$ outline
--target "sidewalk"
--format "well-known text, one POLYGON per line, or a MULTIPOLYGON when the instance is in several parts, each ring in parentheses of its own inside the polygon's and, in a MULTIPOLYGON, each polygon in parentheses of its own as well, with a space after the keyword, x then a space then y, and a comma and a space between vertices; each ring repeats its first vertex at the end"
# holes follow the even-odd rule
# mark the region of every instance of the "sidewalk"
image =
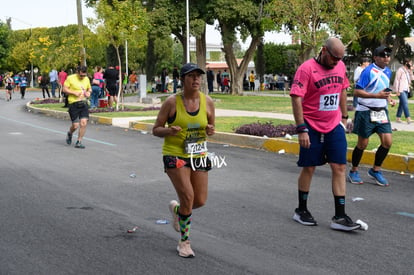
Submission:
MULTIPOLYGON (((249 117, 270 118, 290 120, 294 123, 294 118, 292 114, 275 113, 271 112, 249 111, 238 110, 220 109, 216 109, 215 112, 216 117, 249 117)), ((141 117, 132 117, 130 118, 116 119, 114 126, 123 127, 129 127, 129 121, 137 121, 151 119, 155 119, 156 117, 145 118, 141 117)), ((394 131, 414 131, 414 123, 408 124, 404 121, 400 123, 393 121, 391 124, 394 131)), ((124 103, 129 105, 142 106, 151 106, 160 107, 162 104, 147 104, 137 103, 138 97, 134 96, 132 97, 125 97, 124 103)), ((390 112, 396 112, 396 106, 389 109, 390 112)), ((284 96, 282 95, 267 95, 262 96, 284 96)), ((151 97, 156 97, 157 95, 148 94, 151 97)), ((410 103, 414 103, 414 99, 413 101, 410 103)))
MULTIPOLYGON (((236 134, 216 132, 213 136, 209 137, 209 141, 217 143, 227 144, 232 146, 245 147, 270 151, 281 154, 299 154, 299 147, 297 142, 281 138, 270 138, 236 134)), ((290 120, 294 123, 294 119, 292 114, 285 114, 268 112, 248 111, 220 109, 216 109, 216 117, 235 117, 239 116, 265 118, 272 118, 290 120)), ((412 173, 414 172, 414 158, 410 156, 393 154, 389 154, 383 164, 384 169, 400 172, 402 171, 412 173)), ((120 127, 125 127, 146 132, 151 132, 152 128, 152 124, 138 122, 144 118, 133 119, 135 118, 124 118, 123 121, 114 121, 112 125, 120 127)), ((414 131, 414 123, 408 124, 405 122, 400 123, 392 122, 392 127, 394 131, 414 131)), ((374 163, 375 152, 371 151, 365 151, 360 164, 371 165, 374 163)), ((348 148, 347 161, 350 162, 352 157, 352 148, 348 148)), ((397 111, 394 108, 390 111, 397 111)))
MULTIPOLYGON (((213 136, 209 137, 209 141, 224 144, 231 146, 242 147, 264 150, 281 154, 299 154, 298 142, 283 138, 271 138, 237 134, 231 133, 216 132, 213 136)), ((141 131, 143 133, 148 133, 152 131, 153 123, 139 122, 142 120, 155 120, 156 116, 146 117, 107 118, 95 116, 91 113, 90 118, 91 123, 103 124, 135 130, 141 131)), ((392 171, 410 173, 414 173, 414 157, 406 155, 389 154, 383 164, 383 168, 392 171)), ((235 117, 240 116, 264 118, 275 118, 294 121, 293 115, 267 112, 247 111, 216 109, 216 117, 235 117)), ((53 111, 32 107, 28 102, 27 108, 34 113, 40 113, 56 117, 62 119, 69 119, 67 112, 59 111, 53 111)), ((400 123, 392 122, 392 128, 398 131, 414 131, 414 124, 400 123)), ((371 166, 374 161, 375 156, 375 152, 371 151, 365 151, 360 163, 371 166)), ((124 101, 127 105, 153 106, 157 107, 161 104, 146 104, 138 103, 136 98, 131 97, 124 101)), ((347 161, 350 162, 352 155, 352 148, 348 148, 347 161)))

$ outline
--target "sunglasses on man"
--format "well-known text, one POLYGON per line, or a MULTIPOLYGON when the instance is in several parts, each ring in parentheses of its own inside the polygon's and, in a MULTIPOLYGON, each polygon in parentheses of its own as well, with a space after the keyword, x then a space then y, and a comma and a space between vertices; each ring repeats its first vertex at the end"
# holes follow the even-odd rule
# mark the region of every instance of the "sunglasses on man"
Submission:
POLYGON ((390 57, 391 55, 391 53, 387 52, 383 52, 378 55, 383 58, 390 57))
POLYGON ((343 57, 339 57, 335 55, 330 51, 328 47, 325 47, 327 51, 333 60, 337 61, 338 62, 343 59, 343 57))

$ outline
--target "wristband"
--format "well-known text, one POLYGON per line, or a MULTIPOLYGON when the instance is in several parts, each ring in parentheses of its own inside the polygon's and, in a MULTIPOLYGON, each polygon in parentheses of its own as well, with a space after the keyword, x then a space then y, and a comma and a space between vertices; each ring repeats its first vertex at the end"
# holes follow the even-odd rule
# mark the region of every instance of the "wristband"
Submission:
POLYGON ((308 133, 309 131, 306 127, 302 129, 300 129, 298 130, 297 128, 297 133, 308 133))
POLYGON ((349 117, 349 115, 343 116, 342 114, 342 119, 348 119, 349 117))
POLYGON ((309 131, 305 123, 304 123, 297 125, 296 129, 297 133, 300 133, 309 132, 309 131))

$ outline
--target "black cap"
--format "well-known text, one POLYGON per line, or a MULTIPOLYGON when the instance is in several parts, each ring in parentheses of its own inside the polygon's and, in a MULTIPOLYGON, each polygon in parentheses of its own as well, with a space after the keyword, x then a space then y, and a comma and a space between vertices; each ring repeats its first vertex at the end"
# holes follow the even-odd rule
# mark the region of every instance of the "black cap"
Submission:
POLYGON ((205 72, 200 68, 199 68, 197 64, 192 63, 188 63, 184 65, 183 65, 180 72, 180 76, 182 77, 187 74, 193 71, 197 71, 201 74, 205 74, 205 72))
POLYGON ((374 52, 373 56, 378 56, 383 53, 386 52, 391 53, 392 51, 392 49, 383 45, 382 45, 378 47, 374 50, 374 52))

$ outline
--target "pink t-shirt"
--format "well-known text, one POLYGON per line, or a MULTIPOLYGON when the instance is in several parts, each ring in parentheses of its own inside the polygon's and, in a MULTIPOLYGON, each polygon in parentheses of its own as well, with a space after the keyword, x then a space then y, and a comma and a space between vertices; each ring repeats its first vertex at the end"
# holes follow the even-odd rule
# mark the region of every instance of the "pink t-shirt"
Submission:
POLYGON ((349 87, 349 81, 346 75, 346 69, 345 64, 341 61, 332 69, 328 69, 317 63, 313 58, 303 63, 298 69, 295 75, 293 83, 291 88, 290 95, 295 95, 302 98, 303 116, 307 123, 315 130, 322 133, 327 133, 334 129, 340 123, 342 115, 339 103, 342 91, 349 87))
POLYGON ((64 71, 60 71, 58 74, 59 83, 62 85, 64 85, 64 83, 67 77, 67 73, 64 71))
POLYGON ((102 80, 101 81, 99 85, 100 88, 102 88, 104 84, 103 79, 103 73, 101 72, 95 72, 93 78, 94 79, 102 80))

